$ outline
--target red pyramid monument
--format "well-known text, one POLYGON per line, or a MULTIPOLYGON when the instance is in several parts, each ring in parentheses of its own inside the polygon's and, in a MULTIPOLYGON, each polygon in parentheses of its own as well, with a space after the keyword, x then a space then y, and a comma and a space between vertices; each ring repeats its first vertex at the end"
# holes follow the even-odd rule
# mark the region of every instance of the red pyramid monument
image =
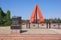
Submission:
POLYGON ((38 4, 35 5, 37 6, 35 6, 31 16, 30 19, 30 23, 39 23, 43 23, 44 21, 42 14, 39 7, 38 8, 38 4), (39 22, 38 22, 37 15, 38 13, 39 18, 39 22))

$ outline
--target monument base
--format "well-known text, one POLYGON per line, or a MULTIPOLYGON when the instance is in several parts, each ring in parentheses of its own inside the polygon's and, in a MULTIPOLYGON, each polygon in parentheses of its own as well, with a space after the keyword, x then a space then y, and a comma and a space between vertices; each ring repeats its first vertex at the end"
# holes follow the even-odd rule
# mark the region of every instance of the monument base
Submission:
POLYGON ((21 29, 21 26, 11 26, 11 29, 21 29))

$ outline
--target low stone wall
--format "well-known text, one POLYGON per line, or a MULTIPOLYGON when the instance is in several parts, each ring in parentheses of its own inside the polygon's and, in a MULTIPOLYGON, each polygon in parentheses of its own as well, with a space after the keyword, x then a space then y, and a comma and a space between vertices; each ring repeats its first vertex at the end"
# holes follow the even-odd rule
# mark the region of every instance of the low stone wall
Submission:
POLYGON ((24 27, 30 29, 46 29, 47 28, 47 24, 45 23, 43 24, 26 24, 21 27, 24 28, 24 27))
POLYGON ((56 23, 52 23, 54 24, 51 24, 51 29, 61 29, 61 24, 56 23))
POLYGON ((39 24, 39 28, 43 29, 47 29, 47 27, 46 23, 44 24, 39 24))
POLYGON ((51 28, 54 29, 58 29, 58 24, 54 23, 52 25, 51 23, 51 28))
POLYGON ((30 28, 33 29, 31 28, 35 29, 38 29, 38 24, 30 24, 30 28))
POLYGON ((49 24, 45 23, 43 24, 26 24, 22 25, 22 29, 39 29, 37 28, 42 29, 61 29, 61 24, 57 25, 59 24, 55 23, 49 24))

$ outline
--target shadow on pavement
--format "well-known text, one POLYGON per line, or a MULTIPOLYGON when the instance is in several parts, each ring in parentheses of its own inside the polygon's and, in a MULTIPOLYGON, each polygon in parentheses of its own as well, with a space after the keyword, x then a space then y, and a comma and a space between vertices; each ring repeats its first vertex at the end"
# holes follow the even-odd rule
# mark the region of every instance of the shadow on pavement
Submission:
POLYGON ((20 33, 28 32, 27 31, 27 30, 21 30, 20 33))

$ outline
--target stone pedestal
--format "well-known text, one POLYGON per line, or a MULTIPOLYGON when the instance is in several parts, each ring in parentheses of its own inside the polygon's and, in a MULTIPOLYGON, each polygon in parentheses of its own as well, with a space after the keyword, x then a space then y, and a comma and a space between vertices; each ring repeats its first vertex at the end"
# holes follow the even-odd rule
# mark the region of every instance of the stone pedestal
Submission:
POLYGON ((21 26, 11 26, 11 29, 21 29, 21 26))

